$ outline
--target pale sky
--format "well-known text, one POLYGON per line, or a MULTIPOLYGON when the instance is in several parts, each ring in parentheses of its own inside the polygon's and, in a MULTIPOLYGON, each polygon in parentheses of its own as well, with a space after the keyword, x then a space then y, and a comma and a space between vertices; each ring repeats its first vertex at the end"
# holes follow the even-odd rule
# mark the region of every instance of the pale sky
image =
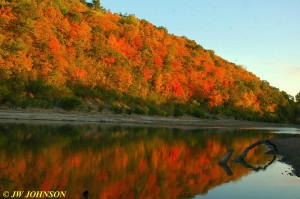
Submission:
POLYGON ((169 32, 179 36, 185 36, 195 41, 205 48, 214 50, 216 54, 231 62, 245 66, 248 71, 252 72, 262 79, 267 81, 273 86, 285 91, 294 97, 300 90, 300 0, 190 0, 101 0, 101 5, 105 8, 115 13, 132 14, 141 19, 145 19, 157 26, 163 26, 167 28, 169 32))

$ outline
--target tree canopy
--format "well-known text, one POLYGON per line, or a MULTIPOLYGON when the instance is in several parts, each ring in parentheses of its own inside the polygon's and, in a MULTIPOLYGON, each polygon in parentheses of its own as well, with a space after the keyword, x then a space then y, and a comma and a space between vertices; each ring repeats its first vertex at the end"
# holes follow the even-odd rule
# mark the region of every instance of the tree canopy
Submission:
MULTIPOLYGON (((291 119, 295 104, 286 94, 273 87, 267 81, 262 81, 255 75, 249 72, 243 67, 223 59, 210 50, 204 49, 201 45, 190 39, 169 34, 166 28, 156 26, 145 20, 139 20, 133 15, 114 14, 100 7, 100 1, 93 0, 94 8, 91 8, 80 0, 28 0, 13 1, 3 0, 0 6, 0 102, 8 105, 49 107, 62 105, 65 100, 71 100, 76 106, 91 104, 95 104, 128 113, 135 112, 167 115, 182 114, 186 113, 203 117, 208 114, 222 114, 234 116, 238 119, 247 119, 285 122, 291 119), (80 99, 72 101, 70 97, 80 99)), ((299 94, 295 98, 299 103, 299 94)))

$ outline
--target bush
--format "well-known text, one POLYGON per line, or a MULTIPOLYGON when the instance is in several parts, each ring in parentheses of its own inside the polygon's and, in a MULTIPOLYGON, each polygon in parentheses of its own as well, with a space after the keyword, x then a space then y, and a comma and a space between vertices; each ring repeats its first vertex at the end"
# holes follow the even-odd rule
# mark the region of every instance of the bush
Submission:
POLYGON ((123 112, 123 108, 118 106, 113 106, 111 107, 112 111, 113 111, 117 114, 122 114, 123 112))
POLYGON ((125 112, 126 114, 131 115, 132 113, 132 109, 126 109, 125 112))
POLYGON ((202 109, 198 108, 196 110, 195 108, 192 112, 192 116, 199 118, 205 118, 205 113, 202 109))
POLYGON ((17 103, 17 105, 21 107, 22 108, 33 107, 37 107, 46 109, 53 108, 53 102, 51 100, 41 99, 25 98, 20 99, 17 103))
POLYGON ((174 113, 174 117, 178 117, 183 116, 183 113, 181 109, 175 108, 174 113))
POLYGON ((75 108, 77 108, 81 106, 82 106, 83 103, 81 99, 76 97, 63 97, 58 100, 58 106, 66 110, 71 110, 75 108))
POLYGON ((161 115, 162 113, 162 112, 159 106, 158 106, 154 104, 150 104, 149 102, 148 107, 149 111, 148 112, 149 115, 161 115))
POLYGON ((98 107, 98 111, 101 112, 103 111, 104 107, 103 105, 99 105, 98 107))
POLYGON ((184 107, 181 105, 176 105, 174 109, 174 117, 179 117, 183 115, 185 111, 184 112, 184 107))
POLYGON ((35 95, 45 95, 49 94, 49 93, 52 89, 52 87, 44 84, 45 83, 41 80, 39 79, 37 80, 31 81, 27 84, 26 89, 27 92, 30 92, 35 95))
POLYGON ((10 94, 10 90, 5 86, 1 86, 0 89, 0 102, 6 101, 10 94))
POLYGON ((84 98, 85 97, 93 97, 101 95, 99 94, 101 93, 97 93, 93 88, 87 86, 83 86, 77 85, 79 86, 72 86, 71 89, 74 94, 74 95, 79 96, 84 98))
POLYGON ((145 115, 148 114, 149 110, 147 107, 143 107, 139 105, 134 109, 134 113, 141 115, 145 115))

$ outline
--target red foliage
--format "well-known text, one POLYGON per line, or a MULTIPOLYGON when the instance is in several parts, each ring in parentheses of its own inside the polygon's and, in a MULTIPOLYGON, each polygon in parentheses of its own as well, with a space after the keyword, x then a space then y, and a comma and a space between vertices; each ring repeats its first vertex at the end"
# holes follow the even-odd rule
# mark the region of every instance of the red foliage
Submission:
MULTIPOLYGON (((4 25, 0 32, 0 59, 2 70, 2 78, 12 78, 17 75, 24 79, 35 79, 39 77, 49 84, 60 86, 71 85, 76 82, 85 85, 98 86, 123 92, 134 91, 128 95, 145 98, 150 92, 153 98, 163 101, 174 100, 180 103, 184 103, 190 100, 195 100, 207 99, 210 106, 221 106, 225 103, 230 103, 235 106, 247 108, 252 108, 257 111, 274 111, 279 103, 271 99, 266 101, 263 108, 258 96, 263 94, 262 83, 256 76, 248 72, 242 67, 229 62, 215 55, 213 51, 204 49, 195 42, 186 38, 168 34, 164 28, 158 28, 144 20, 139 20, 133 16, 123 16, 100 10, 91 9, 76 1, 60 0, 58 6, 50 0, 42 0, 41 3, 28 3, 32 10, 37 10, 33 17, 23 12, 15 13, 20 3, 15 0, 0 7, 0 15, 4 25), (25 18, 28 26, 20 29, 20 22, 25 18), (29 75, 19 71, 31 71, 29 75), (240 98, 235 97, 236 92, 240 98), (27 63, 21 66, 22 62, 27 63)), ((267 89, 269 93, 275 92, 269 85, 267 89)), ((271 97, 265 94, 265 98, 271 97)))

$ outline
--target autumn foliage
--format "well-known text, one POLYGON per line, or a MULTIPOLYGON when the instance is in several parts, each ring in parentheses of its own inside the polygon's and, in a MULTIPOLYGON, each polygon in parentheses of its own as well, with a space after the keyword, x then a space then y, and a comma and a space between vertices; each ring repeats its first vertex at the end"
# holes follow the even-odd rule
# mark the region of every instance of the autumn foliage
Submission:
POLYGON ((56 105, 57 98, 67 96, 73 96, 85 99, 92 98, 109 107, 116 106, 120 108, 129 107, 136 111, 137 107, 127 103, 126 96, 137 100, 147 114, 149 111, 144 102, 150 102, 154 106, 161 106, 171 103, 175 104, 173 108, 166 108, 168 114, 173 114, 176 103, 189 107, 193 104, 204 108, 206 112, 221 113, 235 115, 234 112, 246 112, 251 116, 243 119, 251 119, 255 115, 274 121, 285 121, 294 116, 286 114, 283 110, 288 110, 290 101, 289 97, 248 71, 243 67, 225 60, 218 56, 211 50, 207 50, 195 42, 185 37, 179 37, 168 33, 165 27, 157 27, 149 22, 137 19, 134 15, 127 15, 115 14, 99 8, 91 8, 79 0, 21 0, 15 1, 1 0, 0 9, 0 102, 14 105, 45 106, 50 99, 52 105, 56 105), (42 87, 48 87, 52 89, 34 94, 35 90, 27 89, 29 85, 36 81, 40 82, 42 87), (122 103, 108 102, 106 93, 114 93, 122 103), (89 90, 84 93, 78 92, 78 88, 89 90))

